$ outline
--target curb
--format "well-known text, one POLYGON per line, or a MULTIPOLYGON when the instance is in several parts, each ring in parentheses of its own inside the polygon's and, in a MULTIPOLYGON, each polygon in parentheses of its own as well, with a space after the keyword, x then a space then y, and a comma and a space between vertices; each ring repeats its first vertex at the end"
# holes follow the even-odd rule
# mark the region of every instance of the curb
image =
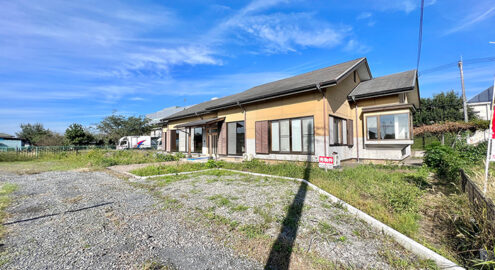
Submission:
MULTIPOLYGON (((377 230, 391 237, 407 250, 424 259, 428 259, 434 261, 440 269, 466 270, 464 268, 422 245, 414 240, 399 232, 358 209, 311 183, 304 179, 280 176, 270 175, 265 174, 242 171, 219 168, 217 170, 221 170, 257 176, 283 179, 306 183, 310 187, 322 194, 327 196, 333 203, 337 203, 346 208, 348 212, 363 220, 368 224, 377 230)), ((145 179, 153 177, 168 176, 174 175, 189 174, 208 171, 216 169, 206 169, 197 171, 148 176, 137 176, 128 172, 123 172, 126 174, 135 178, 141 179, 145 179)))

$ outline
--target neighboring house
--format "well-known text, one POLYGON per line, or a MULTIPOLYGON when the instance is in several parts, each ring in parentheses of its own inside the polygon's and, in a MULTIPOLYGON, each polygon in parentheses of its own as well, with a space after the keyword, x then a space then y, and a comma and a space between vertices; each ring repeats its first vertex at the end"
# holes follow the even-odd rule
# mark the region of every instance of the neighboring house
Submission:
POLYGON ((153 137, 162 137, 162 129, 160 120, 166 117, 191 107, 192 106, 179 107, 181 106, 175 106, 171 107, 165 108, 157 112, 148 114, 147 113, 146 118, 150 119, 150 123, 149 124, 153 126, 150 136, 153 137))
POLYGON ((492 100, 493 90, 493 85, 482 92, 472 98, 468 101, 467 100, 467 104, 480 119, 486 120, 490 119, 490 105, 492 100))
POLYGON ((15 138, 14 136, 8 134, 2 133, 0 133, 0 148, 20 148, 30 145, 24 140, 19 138, 15 138))
POLYGON ((317 161, 319 156, 329 156, 336 152, 341 159, 401 160, 409 156, 413 142, 412 133, 412 111, 419 107, 419 93, 416 70, 412 70, 376 78, 372 77, 366 58, 354 60, 273 82, 257 86, 240 93, 201 103, 162 119, 163 125, 163 137, 167 138, 164 151, 173 152, 185 152, 208 156, 244 156, 251 158, 282 160, 317 161))

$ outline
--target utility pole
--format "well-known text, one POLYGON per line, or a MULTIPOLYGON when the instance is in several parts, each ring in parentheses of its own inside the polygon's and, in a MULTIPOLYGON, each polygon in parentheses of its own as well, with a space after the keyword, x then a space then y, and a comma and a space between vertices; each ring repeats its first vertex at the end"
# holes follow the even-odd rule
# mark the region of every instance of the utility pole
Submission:
POLYGON ((468 116, 466 100, 465 90, 464 81, 463 70, 463 66, 462 55, 461 58, 459 62, 458 61, 458 66, 460 70, 460 72, 462 91, 463 108, 464 114, 464 121, 467 122, 468 122, 468 116))

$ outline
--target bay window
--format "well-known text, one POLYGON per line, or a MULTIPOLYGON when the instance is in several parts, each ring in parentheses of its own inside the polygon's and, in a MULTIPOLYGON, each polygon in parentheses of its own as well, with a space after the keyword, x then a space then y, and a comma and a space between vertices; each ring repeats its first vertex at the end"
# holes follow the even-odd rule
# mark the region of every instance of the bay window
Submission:
POLYGON ((388 114, 372 116, 366 116, 366 132, 368 140, 407 140, 411 139, 410 132, 410 121, 408 113, 400 113, 396 114, 388 114))
POLYGON ((313 117, 306 117, 304 118, 296 118, 270 121, 270 146, 271 152, 278 153, 314 153, 314 136, 313 117))

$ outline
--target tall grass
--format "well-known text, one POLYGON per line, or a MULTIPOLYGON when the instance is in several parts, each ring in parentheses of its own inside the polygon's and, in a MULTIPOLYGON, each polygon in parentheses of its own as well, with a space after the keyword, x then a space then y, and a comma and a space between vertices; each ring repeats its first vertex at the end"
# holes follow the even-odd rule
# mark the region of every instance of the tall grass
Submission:
POLYGON ((44 162, 48 161, 61 162, 71 164, 71 167, 75 165, 79 166, 96 167, 106 167, 115 165, 128 164, 150 163, 154 162, 171 161, 179 160, 179 155, 162 154, 152 151, 135 151, 131 150, 127 151, 93 149, 91 150, 82 150, 78 152, 71 151, 63 152, 45 153, 37 158, 30 156, 17 155, 13 152, 0 152, 0 162, 44 162))

